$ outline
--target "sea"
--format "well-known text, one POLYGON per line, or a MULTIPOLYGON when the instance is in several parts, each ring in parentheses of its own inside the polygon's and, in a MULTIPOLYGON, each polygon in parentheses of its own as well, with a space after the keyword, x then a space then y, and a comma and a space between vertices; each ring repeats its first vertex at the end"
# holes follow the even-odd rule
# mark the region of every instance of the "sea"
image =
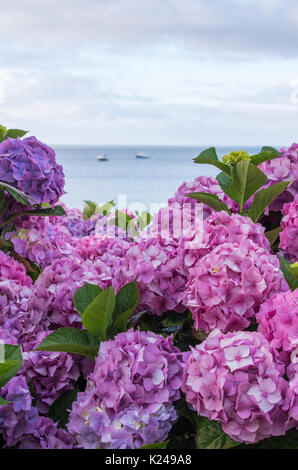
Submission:
MULTIPOLYGON (((78 208, 82 209, 86 200, 94 201, 100 205, 113 199, 121 207, 132 209, 153 211, 155 207, 162 207, 184 181, 189 182, 201 175, 215 176, 219 171, 214 167, 207 165, 195 164, 193 160, 205 147, 197 146, 145 146, 141 147, 137 146, 54 146, 58 163, 63 165, 66 183, 65 188, 66 193, 61 200, 70 208, 78 208), (137 159, 136 154, 141 151, 151 157, 147 159, 137 159), (107 154, 109 161, 98 161, 97 156, 103 153, 107 154)), ((246 150, 252 155, 259 152, 260 148, 247 146, 237 147, 220 146, 216 148, 219 158, 233 150, 246 150)))

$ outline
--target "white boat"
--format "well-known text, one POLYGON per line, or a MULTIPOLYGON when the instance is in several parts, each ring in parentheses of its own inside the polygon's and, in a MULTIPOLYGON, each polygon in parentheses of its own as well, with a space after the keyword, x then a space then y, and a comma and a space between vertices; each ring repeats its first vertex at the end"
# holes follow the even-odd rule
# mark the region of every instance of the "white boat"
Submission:
POLYGON ((149 155, 144 153, 145 152, 139 152, 136 154, 136 158, 140 158, 147 159, 151 157, 149 155))
POLYGON ((97 160, 100 161, 107 161, 109 160, 106 154, 100 154, 99 156, 98 154, 97 160))

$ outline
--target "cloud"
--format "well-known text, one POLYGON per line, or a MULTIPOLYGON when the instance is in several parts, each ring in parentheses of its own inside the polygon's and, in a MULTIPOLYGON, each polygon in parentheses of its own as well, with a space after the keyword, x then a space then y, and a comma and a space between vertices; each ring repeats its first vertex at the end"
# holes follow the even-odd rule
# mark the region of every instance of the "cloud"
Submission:
POLYGON ((298 19, 297 8, 294 0, 199 0, 108 0, 42 0, 12 0, 1 6, 1 35, 3 39, 16 41, 20 40, 35 43, 59 44, 62 48, 65 42, 82 43, 96 42, 100 46, 104 45, 119 49, 175 41, 184 44, 200 53, 213 52, 245 54, 254 53, 268 53, 278 55, 296 56, 298 52, 297 45, 297 27, 298 19))

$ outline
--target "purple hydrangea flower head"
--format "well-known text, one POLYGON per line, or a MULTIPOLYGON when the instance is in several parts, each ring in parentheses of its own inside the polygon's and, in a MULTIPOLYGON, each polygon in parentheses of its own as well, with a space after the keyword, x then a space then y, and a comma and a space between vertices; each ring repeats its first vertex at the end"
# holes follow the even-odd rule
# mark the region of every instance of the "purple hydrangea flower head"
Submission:
POLYGON ((64 176, 62 167, 56 163, 55 154, 54 150, 39 141, 34 137, 30 137, 22 140, 18 138, 14 139, 9 138, 0 144, 0 180, 5 182, 15 187, 31 197, 39 203, 46 203, 55 204, 64 193, 64 176))
POLYGON ((267 249, 260 246, 250 240, 246 241, 240 245, 236 243, 225 243, 219 246, 203 257, 191 271, 184 298, 184 304, 190 308, 195 322, 195 328, 201 328, 208 333, 216 327, 223 331, 234 331, 243 329, 249 325, 249 320, 255 317, 262 303, 274 293, 287 290, 287 286, 279 266, 279 260, 275 255, 271 255, 267 249))
POLYGON ((298 262, 298 194, 293 201, 284 205, 282 211, 283 217, 281 223, 282 230, 280 233, 280 247, 289 257, 292 263, 298 262))
POLYGON ((37 299, 33 286, 21 285, 17 281, 6 279, 0 279, 0 328, 3 328, 10 332, 19 342, 29 341, 39 331, 43 328, 46 320, 47 310, 47 295, 45 291, 40 290, 40 294, 37 299))
POLYGON ((85 283, 96 284, 105 289, 111 285, 111 277, 109 269, 99 260, 94 261, 88 260, 85 261, 78 257, 74 256, 55 260, 53 264, 45 268, 35 283, 35 291, 37 296, 44 294, 47 298, 48 303, 47 310, 47 319, 53 328, 73 326, 78 327, 82 326, 80 315, 76 312, 73 302, 73 296, 77 289, 85 283))
POLYGON ((270 343, 272 347, 276 349, 279 355, 279 359, 286 365, 289 364, 291 354, 295 351, 298 346, 298 291, 297 288, 294 292, 288 291, 288 292, 276 294, 264 302, 256 316, 258 324, 258 331, 261 332, 270 343))
POLYGON ((14 231, 5 233, 5 239, 11 241, 16 252, 23 257, 28 259, 32 262, 36 263, 43 268, 50 265, 55 259, 72 254, 72 238, 65 226, 60 223, 53 223, 54 220, 50 221, 43 217, 31 217, 26 216, 17 220, 14 231))
POLYGON ((78 394, 77 401, 73 403, 68 426, 68 430, 75 438, 79 446, 85 448, 136 448, 148 443, 156 442, 166 439, 168 431, 177 417, 172 403, 180 397, 179 390, 182 384, 182 353, 174 346, 170 337, 164 338, 151 332, 143 332, 130 330, 116 336, 113 341, 102 342, 96 360, 94 371, 89 378, 85 392, 78 394))
POLYGON ((280 149, 281 155, 274 159, 266 161, 259 165, 259 168, 267 175, 268 180, 264 187, 267 187, 282 181, 291 181, 291 183, 286 190, 281 193, 270 206, 270 209, 274 211, 278 211, 282 209, 283 204, 289 202, 293 201, 298 192, 298 144, 294 143, 288 148, 284 147, 280 149))
POLYGON ((73 358, 70 354, 62 352, 34 351, 35 348, 47 337, 50 332, 39 332, 33 342, 24 344, 22 348, 23 360, 22 375, 31 383, 35 393, 36 399, 36 405, 40 413, 46 414, 54 401, 66 392, 75 388, 75 384, 79 377, 79 370, 73 358))
POLYGON ((6 400, 13 403, 1 406, 0 407, 0 434, 3 438, 7 447, 12 447, 17 445, 23 440, 25 436, 30 434, 34 431, 35 424, 38 418, 38 409, 32 406, 32 400, 28 386, 25 378, 19 375, 14 377, 1 389, 0 396, 6 400))
POLYGON ((34 427, 31 433, 25 436, 21 441, 17 449, 73 449, 73 443, 71 435, 65 430, 57 427, 57 424, 53 422, 50 418, 46 417, 39 417, 36 419, 34 427))
POLYGON ((269 343, 259 332, 241 332, 224 334, 215 329, 204 342, 192 349, 185 366, 182 390, 185 392, 187 401, 198 414, 221 423, 223 431, 237 442, 254 443, 271 435, 283 435, 287 429, 288 415, 290 403, 288 396, 288 383, 283 378, 284 369, 276 360, 269 343))

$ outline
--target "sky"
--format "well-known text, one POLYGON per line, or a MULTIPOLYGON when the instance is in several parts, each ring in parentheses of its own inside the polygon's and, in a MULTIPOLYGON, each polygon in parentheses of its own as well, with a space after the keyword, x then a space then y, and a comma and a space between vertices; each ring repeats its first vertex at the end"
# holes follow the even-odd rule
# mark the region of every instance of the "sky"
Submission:
POLYGON ((180 145, 288 145, 298 140, 298 2, 293 0, 43 0, 0 0, 1 21, 0 38, 0 123, 8 127, 25 129, 49 144, 180 145))

